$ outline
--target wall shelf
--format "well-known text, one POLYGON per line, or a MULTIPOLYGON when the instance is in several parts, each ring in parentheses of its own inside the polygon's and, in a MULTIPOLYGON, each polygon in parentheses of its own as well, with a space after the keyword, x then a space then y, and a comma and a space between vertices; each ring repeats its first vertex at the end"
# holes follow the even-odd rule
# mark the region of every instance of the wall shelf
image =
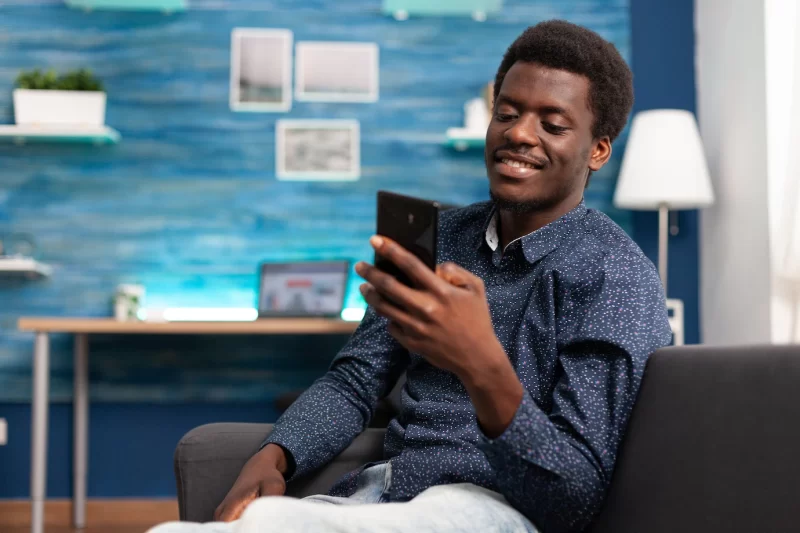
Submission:
POLYGON ((78 9, 83 9, 87 11, 98 10, 117 10, 140 11, 161 11, 167 13, 187 10, 188 0, 65 0, 65 3, 70 7, 78 9))
POLYGON ((475 131, 462 128, 449 128, 446 133, 446 138, 445 145, 459 151, 465 151, 469 149, 482 149, 485 145, 485 131, 475 131))
POLYGON ((106 126, 96 127, 73 127, 0 125, 0 142, 12 142, 16 144, 37 143, 77 143, 101 145, 118 143, 121 137, 118 131, 106 126))
POLYGON ((405 20, 410 16, 470 16, 477 21, 485 21, 487 15, 501 11, 503 0, 384 0, 382 10, 384 14, 393 16, 396 20, 405 20))
POLYGON ((31 279, 40 279, 45 277, 49 277, 52 273, 52 267, 27 257, 11 256, 0 256, 0 277, 25 277, 31 279))

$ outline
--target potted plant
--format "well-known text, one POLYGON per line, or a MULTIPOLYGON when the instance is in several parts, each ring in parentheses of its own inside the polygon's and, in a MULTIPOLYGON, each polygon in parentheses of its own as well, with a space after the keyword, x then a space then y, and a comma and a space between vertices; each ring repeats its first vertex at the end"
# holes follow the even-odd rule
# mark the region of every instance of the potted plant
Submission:
POLYGON ((82 69, 59 76, 52 70, 45 72, 37 69, 32 71, 23 72, 18 76, 13 96, 15 121, 17 125, 60 126, 103 126, 105 122, 106 94, 100 81, 96 79, 89 70, 82 69))

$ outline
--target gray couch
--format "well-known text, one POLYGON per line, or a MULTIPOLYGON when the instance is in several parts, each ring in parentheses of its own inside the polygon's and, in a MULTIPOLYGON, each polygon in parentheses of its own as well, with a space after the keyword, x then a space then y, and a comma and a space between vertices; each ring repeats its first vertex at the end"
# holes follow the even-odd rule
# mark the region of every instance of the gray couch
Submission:
MULTIPOLYGON (((642 386, 624 441, 604 509, 590 529, 591 533, 800 532, 800 346, 720 348, 702 347, 665 348, 652 356, 647 366, 642 386)), ((209 521, 247 459, 255 452, 272 427, 265 424, 224 423, 201 426, 187 433, 178 444, 174 457, 181 520, 209 521)), ((288 484, 288 493, 294 497, 323 492, 342 474, 382 456, 383 429, 368 429, 331 463, 313 475, 288 484)))

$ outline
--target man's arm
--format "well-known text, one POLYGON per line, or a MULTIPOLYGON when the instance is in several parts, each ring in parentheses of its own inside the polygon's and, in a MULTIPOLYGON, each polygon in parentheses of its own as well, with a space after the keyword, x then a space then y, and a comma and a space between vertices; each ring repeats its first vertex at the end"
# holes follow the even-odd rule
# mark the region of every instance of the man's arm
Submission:
POLYGON ((499 366, 482 376, 462 378, 476 408, 476 414, 485 437, 481 446, 497 474, 497 484, 509 501, 545 531, 581 531, 597 513, 605 497, 619 448, 639 387, 647 359, 652 352, 670 342, 670 332, 660 283, 653 268, 643 263, 638 270, 632 260, 624 270, 608 264, 574 289, 583 305, 563 306, 569 309, 560 319, 564 325, 559 333, 558 378, 548 412, 544 412, 524 389, 512 412, 512 393, 522 388, 513 370, 499 366), (500 422, 510 420, 504 427, 500 422))
POLYGON ((314 470, 330 461, 367 427, 378 401, 388 394, 409 363, 408 352, 387 332, 387 321, 368 309, 362 323, 332 363, 330 369, 296 400, 279 419, 263 445, 276 444, 288 452, 286 480, 314 470))
POLYGON ((634 374, 631 356, 615 346, 589 343, 583 346, 575 346, 559 356, 563 374, 553 394, 553 405, 549 413, 544 412, 524 389, 507 425, 499 434, 497 416, 482 418, 486 412, 501 412, 503 399, 519 380, 515 377, 483 386, 464 381, 476 408, 479 424, 485 435, 480 446, 496 473, 498 487, 510 502, 545 532, 581 531, 597 513, 607 490, 617 451, 639 382, 634 374))
POLYGON ((368 309, 363 321, 346 345, 335 358, 328 372, 299 397, 281 417, 259 451, 246 463, 233 486, 215 511, 215 521, 230 521, 238 519, 248 504, 259 496, 276 496, 285 494, 286 482, 293 477, 313 470, 327 463, 349 444, 368 425, 377 402, 389 392, 408 363, 408 352, 387 333, 386 320, 368 309))

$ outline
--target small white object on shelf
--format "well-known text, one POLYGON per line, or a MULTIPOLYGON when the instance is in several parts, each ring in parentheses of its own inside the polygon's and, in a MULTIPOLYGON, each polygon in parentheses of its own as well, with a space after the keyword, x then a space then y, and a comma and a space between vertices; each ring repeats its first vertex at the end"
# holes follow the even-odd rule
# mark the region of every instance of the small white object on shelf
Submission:
POLYGON ((75 143, 93 144, 97 145, 118 143, 121 137, 119 132, 107 126, 91 127, 45 126, 0 125, 0 141, 12 142, 16 144, 24 144, 28 142, 75 143))
POLYGON ((33 278, 49 277, 52 273, 52 267, 39 262, 29 257, 15 256, 0 256, 0 276, 13 275, 23 276, 33 278))
POLYGON ((481 148, 484 146, 486 133, 490 120, 490 115, 484 98, 475 98, 466 102, 464 106, 464 127, 460 128, 449 128, 446 133, 446 145, 460 151, 464 151, 471 148, 481 148))
POLYGON ((106 93, 101 91, 42 90, 22 89, 14 89, 13 94, 15 124, 23 126, 58 126, 81 127, 100 127, 105 125, 106 99, 106 93))

